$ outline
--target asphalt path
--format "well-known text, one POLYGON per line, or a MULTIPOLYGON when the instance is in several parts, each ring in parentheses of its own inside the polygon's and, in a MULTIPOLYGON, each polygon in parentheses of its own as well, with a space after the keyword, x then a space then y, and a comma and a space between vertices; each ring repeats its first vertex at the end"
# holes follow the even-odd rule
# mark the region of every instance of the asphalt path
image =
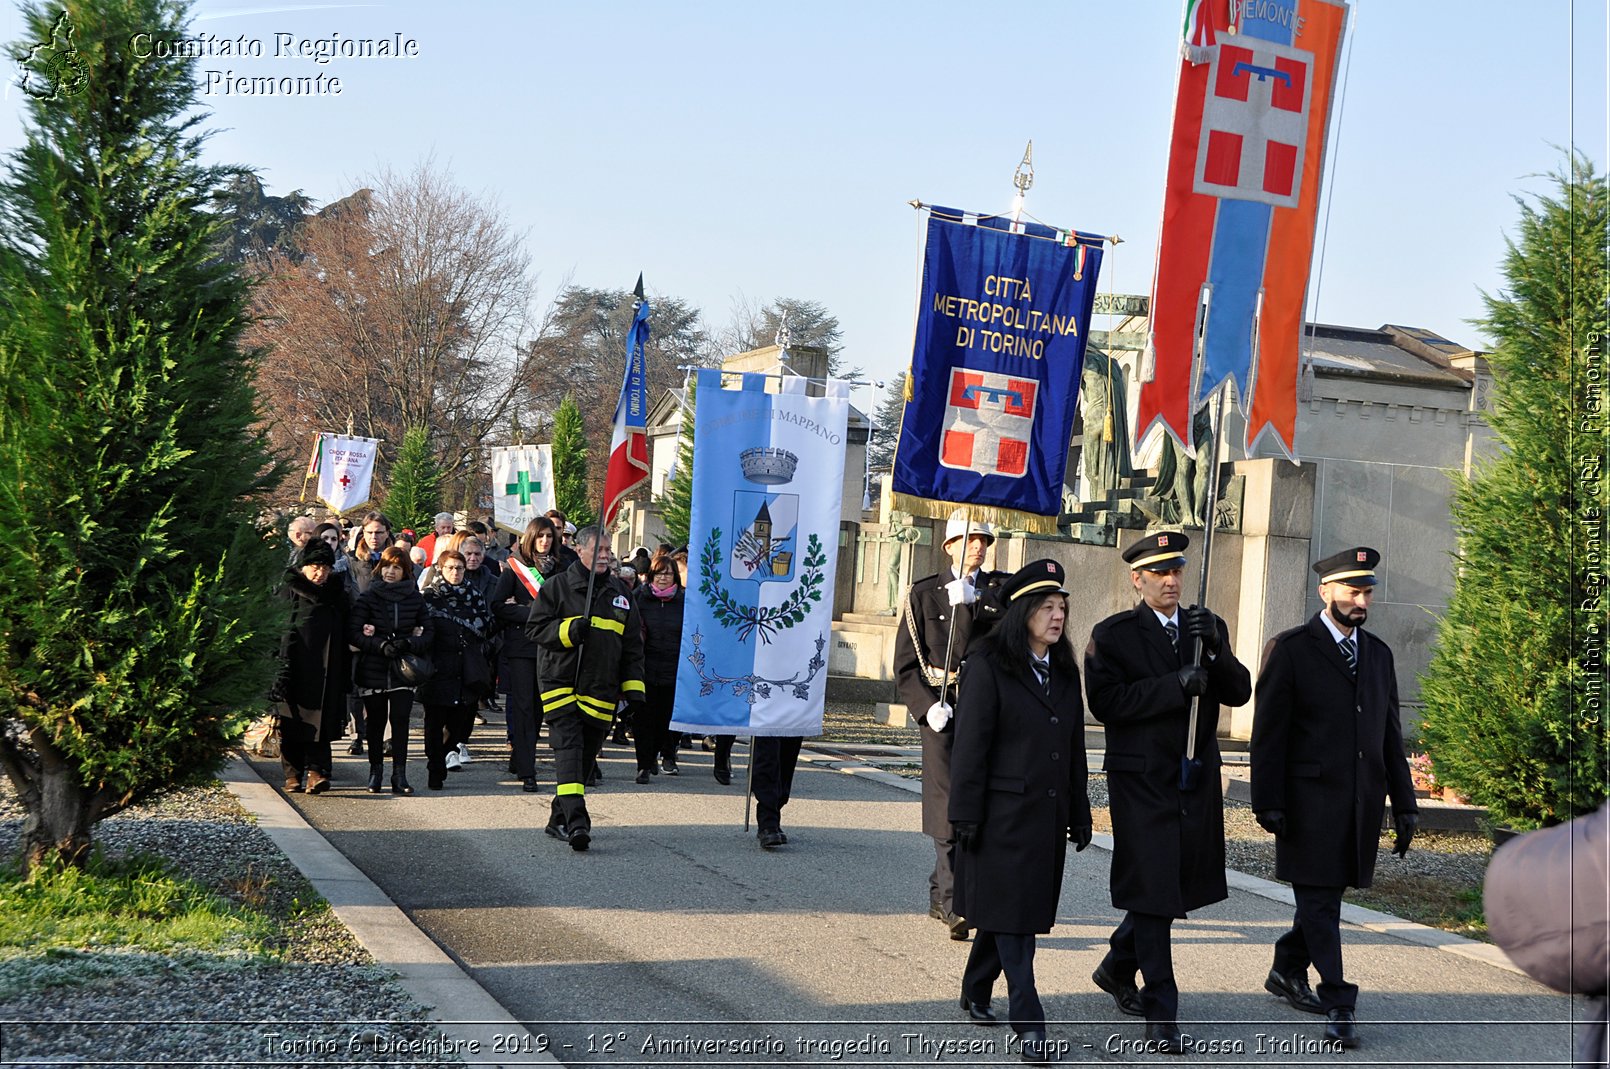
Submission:
MULTIPOLYGON (((714 782, 709 753, 684 753, 681 774, 637 786, 630 750, 606 743, 603 783, 586 794, 595 832, 591 850, 583 854, 543 835, 553 784, 550 763, 539 761, 543 794, 524 794, 507 771, 501 724, 477 728, 473 761, 440 792, 427 791, 422 756, 409 763, 415 798, 364 793, 366 758, 338 757, 333 792, 289 797, 298 810, 546 1047, 530 1059, 575 1065, 892 1064, 995 1065, 1018 1062, 1010 1029, 969 1026, 958 1009, 959 983, 969 944, 954 941, 926 912, 932 845, 920 832, 918 796, 883 774, 859 773, 831 755, 804 753, 783 821, 789 844, 768 853, 743 826, 746 749, 738 747, 731 787, 714 782)), ((1069 855, 1057 926, 1039 940, 1035 971, 1053 1038, 1065 1042, 1067 1063, 1312 1064, 1454 1066, 1568 1066, 1575 1004, 1507 969, 1395 934, 1393 923, 1343 927, 1348 978, 1360 985, 1360 1049, 1340 1055, 1319 1045, 1324 1019, 1299 1013, 1262 992, 1274 940, 1290 924, 1290 906, 1244 889, 1174 925, 1175 969, 1181 995, 1181 1026, 1194 1045, 1184 1060, 1146 1053, 1139 1021, 1123 1016, 1089 979, 1120 916, 1107 899, 1108 852, 1098 847, 1069 855)), ((265 779, 278 783, 278 763, 253 759, 265 779)), ((995 1009, 1005 1013, 1005 980, 996 985, 995 1009)))

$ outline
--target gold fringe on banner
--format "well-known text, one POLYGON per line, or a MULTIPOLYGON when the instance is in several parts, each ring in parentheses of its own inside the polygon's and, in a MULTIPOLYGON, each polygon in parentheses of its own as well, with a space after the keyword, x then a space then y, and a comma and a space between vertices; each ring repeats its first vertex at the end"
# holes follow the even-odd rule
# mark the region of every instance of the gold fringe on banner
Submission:
POLYGON ((891 501, 893 508, 918 516, 945 521, 959 508, 965 508, 973 521, 988 522, 1001 529, 1020 530, 1036 534, 1058 534, 1057 516, 1048 516, 1020 510, 962 502, 947 502, 891 491, 891 501))

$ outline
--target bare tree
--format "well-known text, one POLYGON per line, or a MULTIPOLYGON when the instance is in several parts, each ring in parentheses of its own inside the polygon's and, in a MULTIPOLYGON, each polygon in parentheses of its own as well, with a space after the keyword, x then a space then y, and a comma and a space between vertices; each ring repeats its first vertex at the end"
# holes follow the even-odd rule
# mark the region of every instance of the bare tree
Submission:
POLYGON ((750 299, 741 294, 734 299, 730 321, 715 336, 723 355, 753 350, 774 344, 786 314, 791 345, 823 349, 828 355, 828 370, 831 375, 854 378, 861 374, 860 369, 846 369, 842 358, 843 334, 838 319, 820 302, 806 299, 779 297, 764 305, 757 305, 750 299))
POLYGON ((525 245, 496 205, 472 197, 427 159, 406 175, 384 170, 365 188, 323 210, 297 228, 293 251, 269 254, 255 291, 252 341, 268 349, 259 384, 272 415, 269 430, 279 452, 291 459, 305 454, 316 431, 346 429, 399 446, 407 427, 427 427, 449 489, 467 503, 480 481, 482 446, 487 436, 503 422, 528 374, 533 286, 525 245))

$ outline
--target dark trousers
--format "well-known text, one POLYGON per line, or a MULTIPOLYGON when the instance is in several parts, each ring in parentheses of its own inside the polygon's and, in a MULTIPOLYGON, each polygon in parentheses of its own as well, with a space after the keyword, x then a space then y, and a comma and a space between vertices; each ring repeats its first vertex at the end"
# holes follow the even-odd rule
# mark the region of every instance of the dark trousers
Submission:
POLYGON ((979 930, 975 935, 963 975, 962 995, 973 1002, 984 1006, 990 1003, 995 980, 1004 972, 1007 980, 1008 1008, 1011 1027, 1017 1032, 1045 1029, 1045 1015, 1037 990, 1033 966, 1037 938, 1032 934, 999 933, 979 930))
POLYGON ((541 715, 536 692, 536 660, 524 658, 508 658, 504 662, 502 675, 508 686, 505 713, 516 776, 523 780, 535 777, 535 751, 537 735, 541 724, 541 715))
POLYGON ((572 832, 591 829, 590 818, 586 809, 584 781, 586 774, 593 766, 611 727, 611 723, 572 709, 549 718, 550 742, 554 752, 556 787, 551 809, 550 825, 563 824, 572 832))
MULTIPOLYGON (((730 771, 730 765, 731 753, 736 739, 736 735, 714 735, 714 767, 730 771)), ((674 747, 674 738, 671 743, 674 747)))
POLYGON ((393 749, 393 766, 399 768, 405 764, 409 737, 409 721, 415 693, 409 689, 395 689, 376 694, 363 695, 371 766, 383 764, 383 750, 386 727, 390 724, 393 749))
POLYGON ((316 740, 317 730, 314 725, 295 717, 279 717, 279 727, 282 770, 286 779, 301 779, 307 771, 317 771, 328 777, 332 770, 331 744, 328 740, 320 741, 316 740))
POLYGON ((936 852, 936 864, 930 875, 930 905, 940 909, 947 917, 953 913, 954 883, 953 861, 954 843, 952 839, 932 839, 936 852))
POLYGON ((652 771, 656 769, 656 760, 663 757, 675 761, 678 738, 668 731, 674 708, 675 682, 668 684, 645 684, 645 700, 632 721, 631 726, 638 771, 652 771))
POLYGON ((361 738, 366 737, 364 706, 361 697, 354 692, 347 694, 350 732, 354 737, 361 738))
POLYGON ((474 706, 461 704, 445 705, 426 704, 424 708, 423 745, 426 757, 428 773, 434 778, 443 778, 446 773, 445 756, 468 736, 468 727, 472 722, 474 706))
POLYGON ((1110 971, 1121 982, 1131 981, 1138 969, 1144 981, 1140 989, 1140 997, 1146 1020, 1156 1022, 1173 1022, 1177 1020, 1178 994, 1172 967, 1171 942, 1172 917, 1129 911, 1109 938, 1111 950, 1106 958, 1110 971))
POLYGON ((789 800, 793 778, 803 737, 755 737, 751 744, 751 775, 752 791, 756 799, 757 825, 759 831, 780 830, 780 812, 789 800))
POLYGON ((1316 968, 1321 980, 1315 991, 1325 1009, 1355 1008, 1359 987, 1344 980, 1339 924, 1340 910, 1344 888, 1303 885, 1293 885, 1296 907, 1292 929, 1280 937, 1275 944, 1274 969, 1283 975, 1305 975, 1310 963, 1316 968))

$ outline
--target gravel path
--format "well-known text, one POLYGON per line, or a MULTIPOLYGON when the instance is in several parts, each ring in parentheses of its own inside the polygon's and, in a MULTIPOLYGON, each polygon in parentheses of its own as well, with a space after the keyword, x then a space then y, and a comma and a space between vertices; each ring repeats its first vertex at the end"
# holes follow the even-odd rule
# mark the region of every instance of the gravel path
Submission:
MULTIPOLYGON (((392 983, 295 868, 221 784, 187 789, 100 822, 95 841, 109 857, 141 852, 162 856, 178 873, 235 902, 249 904, 283 920, 268 953, 162 955, 96 948, 34 952, 0 951, 0 987, 0 1021, 4 1021, 6 1061, 115 1059, 118 1065, 211 1059, 217 1064, 257 1059, 283 1065, 378 1059, 394 1065, 463 1064, 458 1058, 406 1061, 409 1053, 432 1053, 422 1042, 440 1032, 423 1024, 426 1010, 392 983)), ((0 853, 16 855, 22 812, 7 784, 0 792, 0 853)))

